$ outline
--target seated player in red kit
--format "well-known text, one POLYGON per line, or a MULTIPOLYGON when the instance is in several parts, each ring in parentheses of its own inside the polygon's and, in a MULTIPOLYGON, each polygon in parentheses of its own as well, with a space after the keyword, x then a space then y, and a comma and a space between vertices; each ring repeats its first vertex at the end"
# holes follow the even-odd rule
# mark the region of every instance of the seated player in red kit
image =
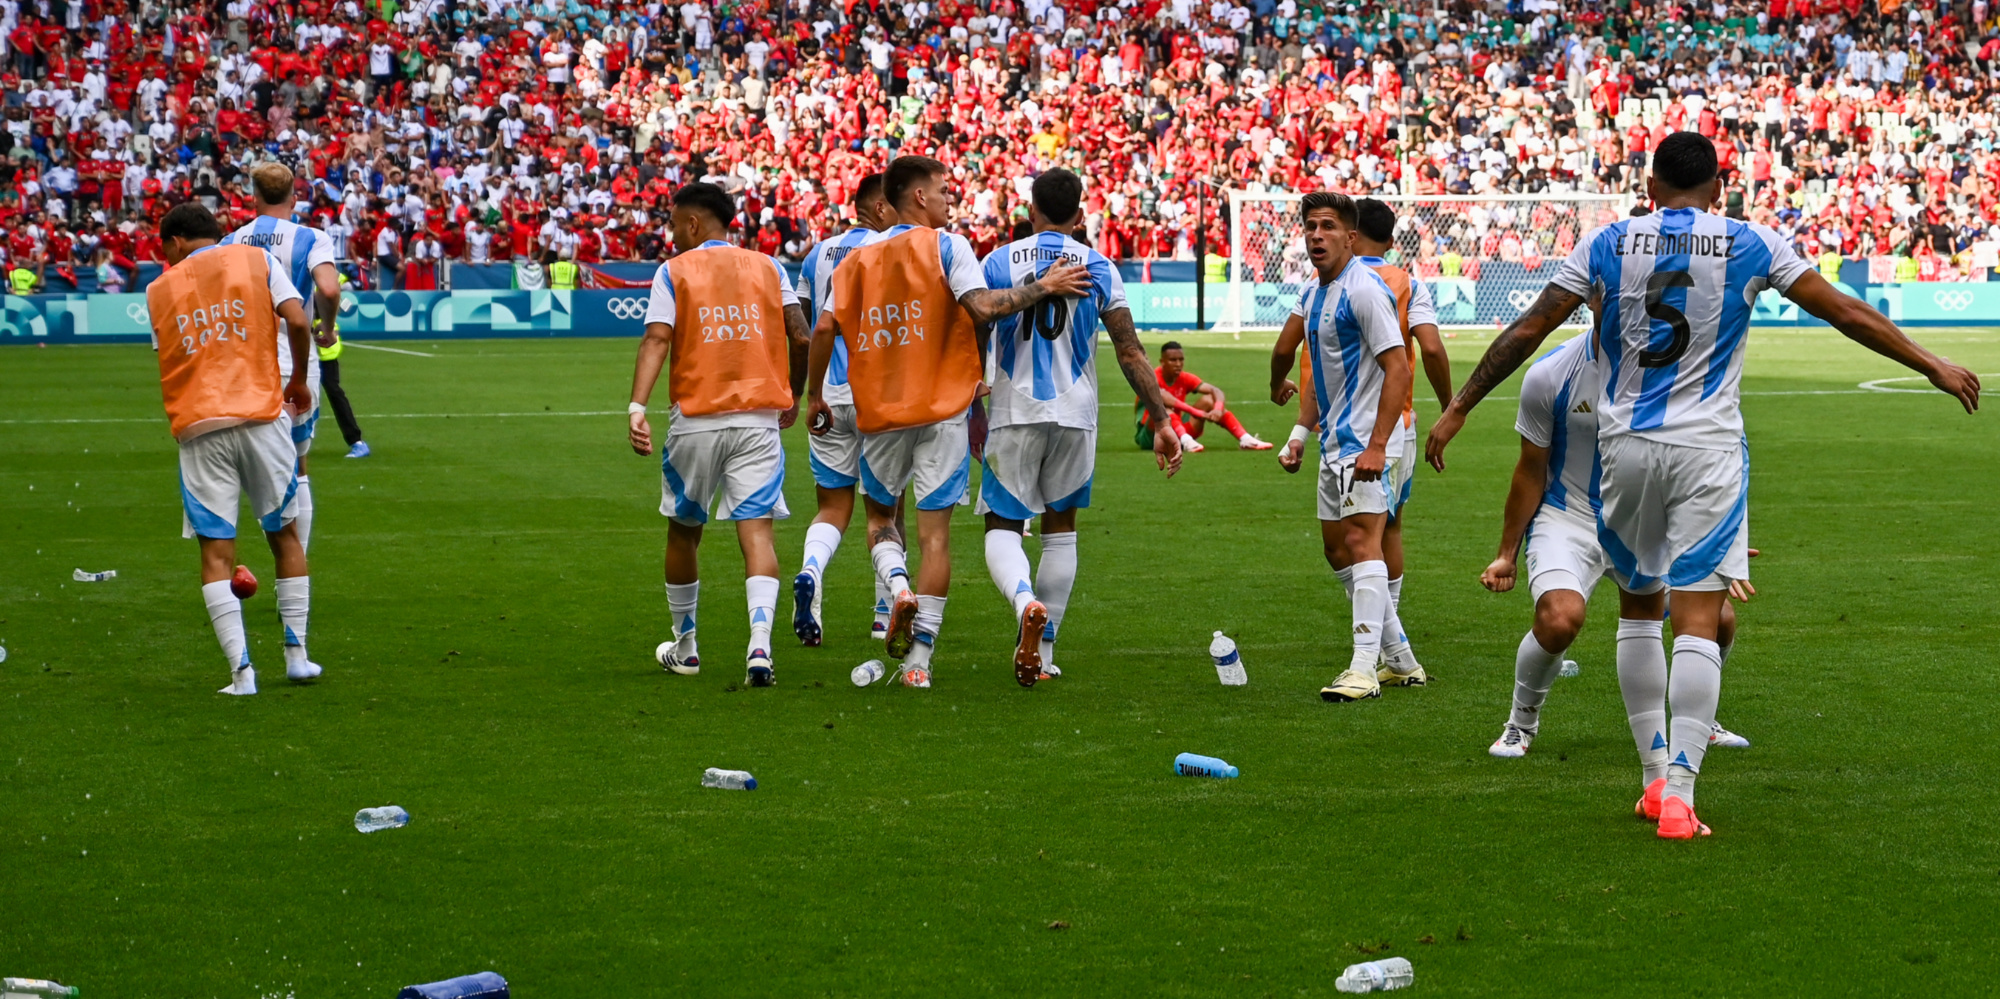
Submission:
MULTIPOLYGON (((1209 422, 1219 423, 1236 438, 1240 448, 1246 450, 1265 450, 1274 446, 1249 433, 1234 414, 1226 410, 1226 397, 1221 389, 1186 371, 1184 351, 1178 342, 1169 341, 1161 347, 1160 364, 1154 372, 1169 412, 1172 429, 1178 434, 1183 450, 1197 452, 1205 449, 1198 440, 1209 422)), ((1141 448, 1150 450, 1153 445, 1153 432, 1148 425, 1142 407, 1137 410, 1135 441, 1141 448)))

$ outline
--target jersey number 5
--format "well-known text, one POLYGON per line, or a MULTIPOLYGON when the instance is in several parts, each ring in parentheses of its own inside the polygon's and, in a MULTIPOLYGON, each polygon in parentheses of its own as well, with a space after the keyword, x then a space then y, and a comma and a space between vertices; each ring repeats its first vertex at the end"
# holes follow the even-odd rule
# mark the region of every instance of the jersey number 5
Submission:
POLYGON ((1664 271, 1652 274, 1648 281, 1645 303, 1647 315, 1668 324, 1672 333, 1672 340, 1663 350, 1646 349, 1639 354, 1639 365, 1644 368, 1659 368, 1673 365, 1685 354, 1690 344, 1691 334, 1689 323, 1682 311, 1662 301, 1666 292, 1674 287, 1693 287, 1694 282, 1688 271, 1664 271))

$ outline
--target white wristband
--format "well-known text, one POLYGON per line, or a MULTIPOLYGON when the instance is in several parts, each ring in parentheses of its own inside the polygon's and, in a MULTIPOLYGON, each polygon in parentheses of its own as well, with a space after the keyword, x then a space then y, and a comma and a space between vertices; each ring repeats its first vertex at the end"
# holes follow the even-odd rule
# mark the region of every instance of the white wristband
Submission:
POLYGON ((1289 438, 1289 442, 1294 443, 1303 443, 1308 437, 1310 432, 1307 427, 1295 424, 1292 430, 1289 438))
POLYGON ((647 412, 647 405, 636 401, 628 403, 628 414, 643 414, 647 412))

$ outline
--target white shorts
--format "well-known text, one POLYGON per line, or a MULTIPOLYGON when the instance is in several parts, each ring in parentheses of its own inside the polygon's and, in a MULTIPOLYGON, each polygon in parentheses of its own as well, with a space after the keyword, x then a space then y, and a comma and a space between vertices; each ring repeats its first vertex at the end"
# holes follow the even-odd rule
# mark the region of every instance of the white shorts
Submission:
POLYGON ((860 482, 869 499, 879 504, 893 506, 906 490, 914 484, 918 510, 945 510, 967 502, 969 492, 970 456, 967 419, 962 415, 948 421, 861 436, 860 482))
POLYGON ((1618 584, 1629 593, 1653 593, 1665 588, 1712 591, 1726 589, 1729 580, 1748 579, 1747 494, 1749 468, 1747 444, 1727 452, 1675 445, 1628 435, 1602 441, 1601 512, 1598 519, 1599 539, 1618 584))
POLYGON ((993 513, 1010 520, 1026 520, 1044 512, 1088 508, 1093 477, 1096 439, 1096 430, 1064 427, 1053 422, 992 428, 984 450, 982 485, 975 511, 980 514, 993 513))
POLYGON ((238 508, 246 495, 263 531, 277 532, 294 519, 296 511, 296 451, 292 442, 290 419, 282 415, 275 421, 241 424, 208 432, 179 445, 179 458, 183 512, 183 537, 235 539, 238 508))
POLYGON ((1396 455, 1389 456, 1379 479, 1371 481, 1355 481, 1354 468, 1360 455, 1356 454, 1330 462, 1322 461, 1319 468, 1318 491, 1318 514, 1321 521, 1334 521, 1361 514, 1385 514, 1395 509, 1405 473, 1402 466, 1406 459, 1396 455))
POLYGON ((293 423, 290 433, 295 449, 295 456, 304 457, 310 450, 320 412, 317 390, 315 388, 313 409, 300 419, 293 423))
POLYGON ((855 426, 855 409, 850 405, 829 405, 831 419, 829 428, 824 435, 808 435, 810 465, 816 485, 824 488, 835 489, 853 487, 859 480, 861 437, 855 426))
POLYGON ((784 457, 778 429, 767 427, 738 427, 668 435, 662 461, 663 495, 660 513, 680 523, 696 527, 707 523, 712 508, 722 520, 783 519, 790 515, 783 496, 784 457))
POLYGON ((1598 540, 1596 524, 1544 505, 1531 522, 1525 548, 1525 573, 1532 596, 1537 602, 1546 591, 1565 589, 1579 593, 1587 600, 1610 567, 1598 540))
POLYGON ((1391 462, 1385 473, 1390 469, 1394 470, 1396 477, 1391 495, 1391 519, 1400 519, 1402 507, 1408 502, 1420 452, 1417 445, 1415 428, 1413 424, 1404 428, 1401 454, 1402 458, 1391 462))

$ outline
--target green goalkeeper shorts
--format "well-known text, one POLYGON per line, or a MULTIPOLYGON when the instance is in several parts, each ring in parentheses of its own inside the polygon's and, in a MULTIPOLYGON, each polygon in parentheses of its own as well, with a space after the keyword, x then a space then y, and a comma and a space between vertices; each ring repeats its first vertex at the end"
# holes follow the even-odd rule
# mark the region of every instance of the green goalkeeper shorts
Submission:
POLYGON ((1136 414, 1134 440, 1138 448, 1149 452, 1154 448, 1155 436, 1153 431, 1150 427, 1144 409, 1139 409, 1136 414))

